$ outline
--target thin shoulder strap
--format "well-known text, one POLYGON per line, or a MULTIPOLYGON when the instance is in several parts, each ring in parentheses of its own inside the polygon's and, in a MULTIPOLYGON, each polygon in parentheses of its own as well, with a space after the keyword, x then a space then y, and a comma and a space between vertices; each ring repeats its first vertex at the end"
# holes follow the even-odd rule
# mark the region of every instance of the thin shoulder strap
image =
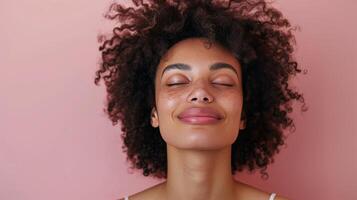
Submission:
POLYGON ((129 197, 127 196, 126 195, 124 200, 129 200, 129 197))
POLYGON ((274 200, 276 195, 276 193, 272 193, 269 198, 269 200, 274 200))

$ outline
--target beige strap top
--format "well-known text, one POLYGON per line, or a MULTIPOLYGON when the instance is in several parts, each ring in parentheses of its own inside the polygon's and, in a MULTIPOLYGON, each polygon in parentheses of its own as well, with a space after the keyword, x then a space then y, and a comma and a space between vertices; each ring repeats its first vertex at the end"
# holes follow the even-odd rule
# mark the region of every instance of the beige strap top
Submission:
MULTIPOLYGON (((269 196, 269 200, 274 200, 276 195, 276 193, 271 193, 270 198, 269 196)), ((124 200, 129 200, 129 197, 127 196, 126 195, 124 200)))

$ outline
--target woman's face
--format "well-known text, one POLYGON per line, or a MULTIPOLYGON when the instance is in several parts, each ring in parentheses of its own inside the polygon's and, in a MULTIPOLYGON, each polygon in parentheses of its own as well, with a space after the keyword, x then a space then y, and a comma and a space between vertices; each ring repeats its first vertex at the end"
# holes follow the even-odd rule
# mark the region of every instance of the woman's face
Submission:
POLYGON ((155 84, 155 97, 156 107, 152 111, 152 126, 159 127, 161 135, 167 144, 178 148, 189 149, 218 149, 232 144, 236 139, 240 129, 244 128, 244 122, 241 118, 243 97, 242 91, 241 72, 240 64, 232 54, 219 44, 215 43, 208 49, 204 46, 203 38, 190 38, 181 41, 172 46, 161 59, 156 73, 155 84))

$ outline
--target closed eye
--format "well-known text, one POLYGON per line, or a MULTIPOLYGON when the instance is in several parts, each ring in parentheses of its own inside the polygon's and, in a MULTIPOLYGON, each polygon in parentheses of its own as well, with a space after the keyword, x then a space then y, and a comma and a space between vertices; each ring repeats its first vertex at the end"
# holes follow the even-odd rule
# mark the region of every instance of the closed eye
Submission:
MULTIPOLYGON (((227 86, 228 87, 232 87, 233 85, 232 84, 218 83, 214 83, 212 84, 218 85, 227 86)), ((165 84, 168 86, 181 85, 186 84, 188 83, 173 83, 169 84, 165 84)))
POLYGON ((213 84, 225 86, 230 87, 234 86, 232 84, 218 83, 214 83, 213 84))
POLYGON ((169 84, 165 84, 168 86, 181 85, 186 84, 188 83, 173 83, 169 84))

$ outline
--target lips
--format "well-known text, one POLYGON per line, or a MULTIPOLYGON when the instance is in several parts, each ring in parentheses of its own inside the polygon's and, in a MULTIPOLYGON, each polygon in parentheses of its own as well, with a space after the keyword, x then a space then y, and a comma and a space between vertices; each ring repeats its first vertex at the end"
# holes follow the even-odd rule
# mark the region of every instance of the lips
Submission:
POLYGON ((189 123, 198 124, 202 124, 213 123, 217 122, 222 119, 222 115, 218 112, 212 108, 206 107, 192 107, 185 110, 177 116, 182 121, 189 123))

